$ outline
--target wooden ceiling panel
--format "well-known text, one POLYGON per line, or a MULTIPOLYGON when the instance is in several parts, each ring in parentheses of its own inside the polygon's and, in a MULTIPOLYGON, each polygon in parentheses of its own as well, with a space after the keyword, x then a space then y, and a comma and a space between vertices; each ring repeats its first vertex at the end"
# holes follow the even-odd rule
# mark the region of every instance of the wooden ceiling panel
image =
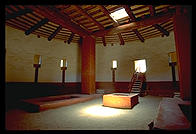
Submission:
POLYGON ((46 38, 53 36, 52 38, 70 42, 78 42, 82 36, 92 35, 95 37, 96 41, 103 44, 103 36, 106 45, 111 44, 123 44, 130 41, 143 41, 146 39, 169 34, 169 32, 173 30, 173 23, 172 16, 175 11, 176 5, 134 5, 129 6, 123 5, 53 5, 48 5, 47 6, 43 5, 29 6, 23 5, 9 5, 5 7, 7 21, 6 19, 6 24, 20 30, 24 31, 24 32, 36 25, 41 21, 46 19, 50 20, 42 25, 30 33, 34 34, 39 35, 46 38), (118 23, 111 18, 110 13, 111 13, 123 7, 127 7, 126 11, 130 12, 128 17, 123 18, 118 20, 118 23), (58 30, 58 26, 62 26, 62 28, 58 30), (137 25, 133 27, 131 25, 137 25), (128 19, 132 18, 131 21, 128 19), (133 16, 129 15, 132 14, 133 16))

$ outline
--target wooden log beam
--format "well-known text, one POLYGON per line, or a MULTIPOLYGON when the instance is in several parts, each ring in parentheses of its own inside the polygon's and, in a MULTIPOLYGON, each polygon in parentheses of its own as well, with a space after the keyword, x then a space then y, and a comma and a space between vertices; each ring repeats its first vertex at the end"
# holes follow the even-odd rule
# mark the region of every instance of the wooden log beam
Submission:
POLYGON ((25 34, 28 35, 31 33, 45 24, 48 23, 49 20, 46 18, 43 19, 29 29, 25 31, 25 34))
POLYGON ((102 39, 103 45, 106 46, 105 37, 103 35, 102 39))
POLYGON ((57 10, 59 9, 53 8, 54 9, 49 8, 46 6, 36 6, 26 5, 25 7, 29 8, 43 16, 44 16, 50 20, 50 21, 55 22, 65 28, 68 29, 74 33, 75 33, 83 37, 91 35, 90 34, 90 33, 86 31, 79 26, 75 24, 72 21, 71 23, 71 19, 68 16, 68 15, 60 13, 61 12, 57 10))
POLYGON ((120 40, 120 45, 124 45, 124 41, 121 34, 119 33, 117 34, 120 40))
POLYGON ((174 13, 175 12, 169 12, 169 13, 157 15, 158 16, 151 16, 140 21, 132 22, 128 24, 121 25, 113 28, 109 28, 106 30, 101 30, 94 33, 92 35, 99 37, 101 36, 108 35, 116 33, 119 33, 131 30, 140 28, 152 25, 166 21, 172 18, 174 13))
POLYGON ((74 36, 74 33, 71 33, 69 38, 67 42, 69 43, 67 44, 70 44, 74 36))
POLYGON ((32 13, 32 10, 30 9, 22 9, 24 10, 20 10, 16 12, 12 13, 7 13, 6 16, 6 20, 13 19, 20 16, 24 15, 28 13, 32 13))
POLYGON ((102 30, 104 30, 104 27, 91 16, 84 10, 80 7, 75 5, 74 7, 83 15, 85 16, 90 20, 102 30))
POLYGON ((144 38, 142 36, 138 31, 137 29, 133 29, 133 31, 136 35, 141 41, 142 42, 144 42, 144 38))
POLYGON ((48 41, 51 41, 57 34, 62 28, 61 24, 48 38, 48 41))
POLYGON ((131 19, 131 20, 136 21, 136 19, 134 15, 131 10, 130 6, 126 5, 122 6, 124 7, 127 13, 131 19))
POLYGON ((152 25, 161 32, 163 33, 163 35, 169 36, 169 32, 159 25, 157 24, 152 25))
POLYGON ((110 12, 102 5, 98 5, 98 6, 101 10, 109 19, 113 21, 114 26, 118 25, 119 24, 115 21, 114 20, 110 15, 110 12))

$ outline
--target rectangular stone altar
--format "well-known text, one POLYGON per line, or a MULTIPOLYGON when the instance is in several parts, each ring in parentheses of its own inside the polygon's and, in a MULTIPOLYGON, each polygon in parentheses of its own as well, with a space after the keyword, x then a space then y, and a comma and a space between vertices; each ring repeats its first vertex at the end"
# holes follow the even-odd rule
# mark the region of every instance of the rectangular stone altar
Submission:
POLYGON ((139 103, 138 98, 138 94, 136 93, 112 93, 114 94, 109 94, 103 95, 103 105, 105 106, 119 108, 134 108, 132 107, 139 103))

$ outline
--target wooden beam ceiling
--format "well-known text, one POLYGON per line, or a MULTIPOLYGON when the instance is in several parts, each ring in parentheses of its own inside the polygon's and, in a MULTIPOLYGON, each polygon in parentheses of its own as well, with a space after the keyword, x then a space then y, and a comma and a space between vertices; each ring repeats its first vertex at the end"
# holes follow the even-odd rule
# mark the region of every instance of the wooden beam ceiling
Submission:
POLYGON ((120 41, 120 45, 124 45, 124 41, 122 37, 121 33, 117 33, 118 36, 120 41))
POLYGON ((74 33, 71 33, 69 38, 67 42, 69 44, 70 44, 74 36, 74 33))
POLYGON ((50 10, 46 7, 48 6, 34 6, 26 5, 26 7, 31 9, 40 14, 43 16, 47 17, 50 21, 55 22, 60 25, 61 25, 66 28, 77 34, 81 36, 88 36, 91 34, 87 32, 83 29, 77 25, 70 21, 69 17, 67 15, 63 14, 58 11, 54 9, 52 10, 51 8, 50 10))
POLYGON ((57 34, 62 28, 61 24, 48 38, 49 41, 51 41, 57 34))
MULTIPOLYGON (((163 28, 159 25, 157 24, 153 24, 155 25, 151 25, 160 31, 162 34, 163 32, 163 35, 169 36, 169 32, 163 28)), ((155 16, 156 15, 154 6, 150 5, 149 6, 150 14, 151 16, 155 16)))
POLYGON ((43 19, 29 29, 25 31, 25 34, 28 35, 31 33, 45 24, 48 23, 49 20, 46 18, 44 19, 43 19))
POLYGON ((157 29, 162 33, 163 33, 163 35, 169 36, 169 32, 159 25, 157 24, 152 25, 157 29))
POLYGON ((106 30, 101 30, 93 33, 92 35, 99 37, 100 36, 109 35, 114 33, 118 33, 125 32, 130 30, 137 29, 148 26, 153 25, 159 23, 163 23, 161 22, 167 21, 173 17, 174 12, 169 12, 165 14, 155 15, 157 16, 151 16, 147 18, 145 18, 140 21, 132 22, 128 24, 121 25, 113 28, 109 28, 106 30))
MULTIPOLYGON (((131 19, 131 21, 135 22, 136 20, 136 18, 131 10, 130 6, 126 5, 124 7, 126 11, 131 19)), ((142 42, 144 42, 144 39, 137 29, 134 29, 132 30, 141 41, 142 42)))
POLYGON ((28 13, 32 13, 32 10, 30 9, 22 9, 24 10, 20 10, 16 12, 12 13, 7 13, 6 16, 6 20, 13 19, 19 16, 20 16, 24 15, 28 13))
POLYGON ((104 30, 104 27, 91 16, 84 10, 79 6, 74 5, 74 6, 81 14, 85 16, 96 25, 102 30, 104 30))

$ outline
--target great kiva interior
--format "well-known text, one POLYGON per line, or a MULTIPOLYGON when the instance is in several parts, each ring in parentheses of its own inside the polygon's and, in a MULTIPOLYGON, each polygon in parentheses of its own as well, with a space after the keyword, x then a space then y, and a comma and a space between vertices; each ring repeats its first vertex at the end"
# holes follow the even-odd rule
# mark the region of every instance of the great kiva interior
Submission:
POLYGON ((191 54, 192 5, 60 5, 5 5, 5 47, 4 51, 5 57, 5 129, 8 130, 192 130, 192 99, 191 74, 191 54))

